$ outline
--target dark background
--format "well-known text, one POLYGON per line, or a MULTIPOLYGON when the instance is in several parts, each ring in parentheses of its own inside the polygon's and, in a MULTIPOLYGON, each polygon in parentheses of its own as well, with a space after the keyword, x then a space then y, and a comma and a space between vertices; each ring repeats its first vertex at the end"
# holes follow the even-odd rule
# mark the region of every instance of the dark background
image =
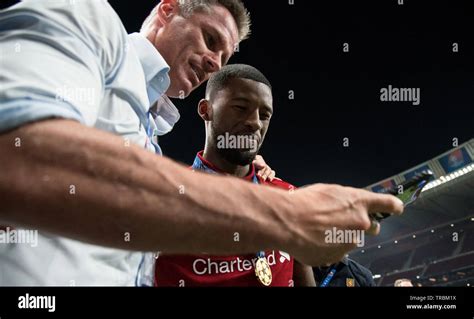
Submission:
MULTIPOLYGON (((398 5, 398 0, 360 1, 325 1, 295 0, 291 6, 288 0, 243 0, 251 14, 253 23, 251 39, 243 41, 230 63, 248 63, 260 69, 270 80, 274 88, 274 116, 261 153, 279 176, 296 185, 302 185, 314 182, 328 182, 363 187, 410 168, 452 148, 452 138, 458 138, 460 144, 474 137, 474 10, 468 6, 469 1, 452 0, 436 1, 404 0, 404 5, 398 5), (380 102, 380 88, 389 86, 421 89, 421 104, 380 102), (344 41, 350 44, 350 53, 344 53, 342 48, 344 41), (459 53, 452 53, 452 42, 459 43, 459 53), (288 100, 289 89, 295 91, 295 100, 288 100), (343 148, 343 137, 349 138, 350 147, 343 148)), ((204 85, 187 99, 175 101, 182 116, 174 131, 159 140, 166 155, 186 163, 192 163, 195 153, 204 146, 204 126, 196 111, 197 103, 204 95, 204 85)), ((112 1, 111 5, 115 8, 129 32, 138 31, 143 20, 158 1, 112 1)))
MULTIPOLYGON (((272 81, 275 113, 261 153, 281 177, 297 185, 319 182, 338 183, 355 186, 365 186, 410 168, 450 149, 455 136, 462 142, 474 137, 474 11, 467 6, 468 1, 406 1, 399 7, 397 0, 383 1, 329 1, 295 0, 292 6, 287 0, 257 1, 248 0, 244 2, 251 13, 253 24, 251 38, 243 42, 230 63, 248 63, 258 68, 272 81), (380 89, 391 84, 395 87, 421 87, 421 104, 380 102, 380 89), (350 52, 345 54, 341 48, 344 42, 349 42, 350 52), (459 53, 452 53, 452 42, 459 42, 459 53), (343 148, 343 137, 349 137, 350 148, 343 148), (295 91, 295 100, 288 100, 288 90, 295 91)), ((196 152, 204 146, 204 126, 196 111, 197 103, 204 94, 203 86, 186 99, 175 101, 183 117, 174 131, 159 140, 166 155, 190 164, 196 152)), ((136 2, 112 1, 113 6, 122 18, 128 31, 138 30, 143 19, 154 6, 154 0, 142 5, 136 2)))

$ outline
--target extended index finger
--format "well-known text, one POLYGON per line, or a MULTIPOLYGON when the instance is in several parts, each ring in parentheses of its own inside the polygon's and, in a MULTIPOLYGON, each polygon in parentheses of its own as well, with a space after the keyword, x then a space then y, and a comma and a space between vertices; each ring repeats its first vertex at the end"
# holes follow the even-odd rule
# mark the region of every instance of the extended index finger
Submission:
POLYGON ((365 195, 366 197, 366 201, 368 212, 369 214, 380 213, 389 213, 399 215, 403 213, 404 207, 403 202, 395 196, 387 194, 378 194, 367 191, 365 195))

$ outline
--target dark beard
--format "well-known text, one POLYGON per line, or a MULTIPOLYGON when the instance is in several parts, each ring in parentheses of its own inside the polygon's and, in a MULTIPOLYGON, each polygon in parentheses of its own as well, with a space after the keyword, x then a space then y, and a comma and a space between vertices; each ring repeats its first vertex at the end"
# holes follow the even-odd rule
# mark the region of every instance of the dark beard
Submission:
POLYGON ((216 152, 224 159, 228 162, 235 165, 243 166, 251 164, 257 155, 260 148, 260 144, 256 149, 257 150, 251 149, 237 149, 239 148, 234 149, 222 148, 217 147, 217 136, 224 136, 225 132, 219 134, 215 133, 220 131, 215 127, 215 123, 211 122, 212 129, 214 133, 214 140, 216 152))
POLYGON ((258 153, 258 150, 256 151, 236 149, 222 149, 216 148, 218 154, 228 162, 235 165, 243 166, 251 164, 252 162, 255 158, 258 153))

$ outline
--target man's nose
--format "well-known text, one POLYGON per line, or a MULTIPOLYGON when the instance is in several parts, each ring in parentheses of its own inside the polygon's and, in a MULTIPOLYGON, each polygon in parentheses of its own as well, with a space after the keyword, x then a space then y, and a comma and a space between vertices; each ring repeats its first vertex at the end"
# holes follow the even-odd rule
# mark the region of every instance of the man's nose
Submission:
POLYGON ((253 112, 247 117, 246 122, 246 126, 250 128, 251 128, 252 131, 259 131, 262 127, 262 123, 258 110, 254 112, 253 112))
POLYGON ((218 71, 222 68, 222 64, 220 60, 220 55, 216 53, 211 53, 213 54, 208 54, 204 56, 204 60, 205 70, 208 73, 213 73, 218 71))

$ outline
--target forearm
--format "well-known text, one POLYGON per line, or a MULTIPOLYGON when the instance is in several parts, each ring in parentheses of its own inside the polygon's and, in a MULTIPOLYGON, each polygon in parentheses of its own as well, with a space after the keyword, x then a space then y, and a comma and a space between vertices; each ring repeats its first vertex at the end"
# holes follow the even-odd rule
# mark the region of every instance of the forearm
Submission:
POLYGON ((14 131, 0 135, 1 160, 3 172, 0 176, 0 192, 3 198, 2 209, 0 213, 0 224, 33 228, 100 245, 133 250, 153 251, 162 250, 173 253, 196 253, 204 251, 213 254, 252 252, 261 249, 283 249, 290 236, 284 218, 276 211, 275 205, 282 207, 290 205, 285 192, 273 188, 259 187, 235 178, 212 176, 192 171, 167 159, 133 146, 128 146, 123 139, 70 121, 60 120, 50 120, 24 126, 14 131), (20 138, 21 146, 15 145, 16 138, 20 138))
POLYGON ((294 262, 294 285, 298 287, 314 287, 317 285, 316 284, 313 272, 311 266, 306 265, 301 263, 296 260, 294 262))

